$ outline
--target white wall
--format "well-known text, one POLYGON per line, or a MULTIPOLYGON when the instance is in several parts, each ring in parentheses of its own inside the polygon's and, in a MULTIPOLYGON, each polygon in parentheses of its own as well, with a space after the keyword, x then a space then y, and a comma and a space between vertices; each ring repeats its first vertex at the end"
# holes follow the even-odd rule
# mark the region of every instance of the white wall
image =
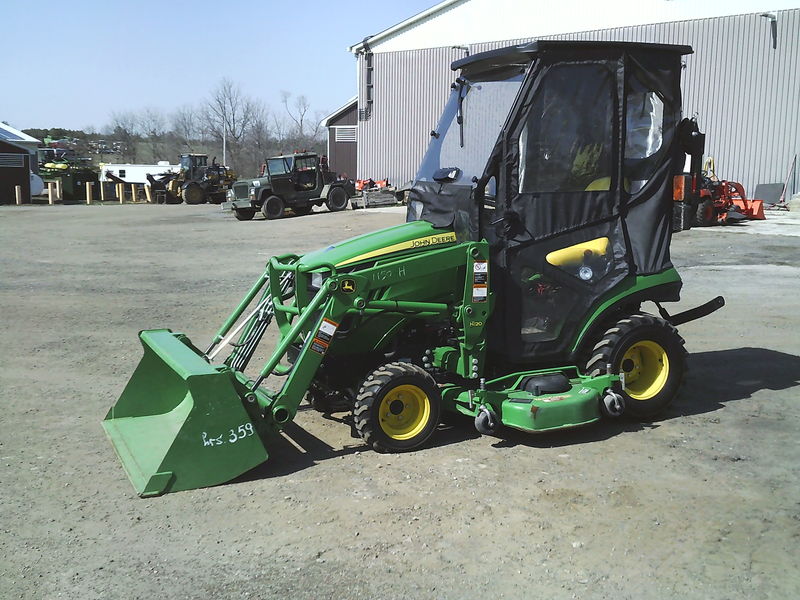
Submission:
POLYGON ((800 8, 800 0, 467 0, 452 5, 436 16, 428 17, 404 30, 369 42, 373 52, 384 52, 428 48, 550 35, 581 31, 715 17, 748 13, 800 8))

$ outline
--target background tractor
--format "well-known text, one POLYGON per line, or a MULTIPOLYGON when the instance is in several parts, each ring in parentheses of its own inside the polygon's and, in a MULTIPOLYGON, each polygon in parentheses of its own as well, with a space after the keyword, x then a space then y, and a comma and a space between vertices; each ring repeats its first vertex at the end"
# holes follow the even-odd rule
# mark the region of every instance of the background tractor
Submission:
POLYGON ((180 171, 176 173, 167 173, 157 176, 147 175, 148 181, 156 193, 163 192, 165 196, 165 202, 169 204, 179 203, 182 199, 186 204, 201 204, 207 202, 218 204, 224 201, 227 193, 236 178, 236 174, 227 167, 217 163, 215 158, 208 165, 208 154, 180 154, 180 171))
POLYGON ((204 351, 168 328, 140 332, 145 356, 103 424, 138 494, 145 496, 223 483, 266 461, 271 437, 293 419, 304 397, 322 411, 346 411, 353 433, 376 451, 395 452, 416 449, 431 439, 444 412, 468 416, 482 434, 501 435, 503 426, 533 433, 591 424, 603 418, 652 419, 667 407, 677 395, 685 370, 684 342, 676 326, 722 307, 722 298, 673 316, 661 304, 679 300, 682 281, 670 261, 673 177, 681 174, 686 150, 681 143, 680 57, 691 52, 690 47, 631 43, 541 41, 469 56, 452 64, 460 72, 409 193, 407 223, 340 242, 301 256, 289 254, 274 257, 204 351), (250 370, 249 362, 273 320, 278 334, 274 351, 262 367, 250 370), (643 303, 651 302, 658 314, 644 312, 643 303), (278 389, 265 389, 268 377, 278 389))
POLYGON ((324 205, 333 212, 345 209, 355 192, 353 181, 339 179, 315 153, 303 152, 267 158, 261 176, 257 178, 240 180, 234 183, 227 202, 223 205, 223 209, 232 210, 238 220, 251 220, 259 210, 269 220, 283 217, 287 208, 297 215, 304 215, 310 213, 314 206, 324 205))
POLYGON ((680 132, 684 146, 691 159, 690 173, 675 177, 673 189, 674 211, 673 231, 681 231, 695 226, 706 227, 718 224, 736 223, 745 220, 765 220, 764 200, 748 198, 742 184, 738 182, 719 179, 716 175, 713 156, 702 160, 705 147, 705 135, 700 132, 695 118, 684 122, 680 132))

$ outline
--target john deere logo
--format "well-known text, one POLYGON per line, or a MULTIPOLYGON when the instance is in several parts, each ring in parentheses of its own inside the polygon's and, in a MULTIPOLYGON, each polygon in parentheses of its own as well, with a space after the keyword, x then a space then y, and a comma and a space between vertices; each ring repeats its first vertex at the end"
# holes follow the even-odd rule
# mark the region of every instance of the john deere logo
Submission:
POLYGON ((356 290, 356 285, 354 279, 347 278, 342 280, 341 288, 344 293, 354 293, 356 290))

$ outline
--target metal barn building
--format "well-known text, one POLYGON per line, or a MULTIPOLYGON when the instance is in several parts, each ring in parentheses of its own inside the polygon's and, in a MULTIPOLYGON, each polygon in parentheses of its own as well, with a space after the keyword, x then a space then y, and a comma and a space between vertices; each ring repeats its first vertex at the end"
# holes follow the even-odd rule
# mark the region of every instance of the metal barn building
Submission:
MULTIPOLYGON (((466 55, 537 39, 564 39, 653 42, 692 45, 695 54, 686 56, 683 83, 684 116, 696 115, 701 128, 707 135, 706 156, 714 156, 719 177, 741 181, 751 193, 759 183, 783 182, 794 154, 800 153, 800 6, 796 0, 734 2, 681 0, 561 0, 557 3, 511 0, 445 0, 428 10, 348 48, 357 58, 358 89, 357 168, 358 178, 388 179, 398 186, 413 178, 455 77, 449 63, 466 55), (744 3, 747 14, 728 14, 734 10, 741 11, 744 3), (784 10, 769 11, 782 3, 784 10)), ((798 192, 800 180, 796 173, 789 183, 788 193, 798 192)))

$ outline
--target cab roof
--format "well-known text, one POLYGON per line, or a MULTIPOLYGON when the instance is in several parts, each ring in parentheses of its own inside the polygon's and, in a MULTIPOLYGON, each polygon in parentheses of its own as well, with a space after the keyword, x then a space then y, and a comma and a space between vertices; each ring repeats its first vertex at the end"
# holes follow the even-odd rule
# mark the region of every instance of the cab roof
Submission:
POLYGON ((298 152, 285 154, 269 157, 270 159, 279 158, 293 158, 309 156, 318 156, 317 152, 304 151, 302 152, 298 152))
POLYGON ((516 65, 523 66, 531 62, 536 56, 552 52, 589 55, 614 51, 629 53, 655 52, 685 55, 694 53, 691 46, 681 45, 611 41, 540 40, 531 42, 497 49, 479 53, 456 60, 451 65, 452 70, 465 70, 479 72, 491 71, 495 68, 508 67, 516 65))

